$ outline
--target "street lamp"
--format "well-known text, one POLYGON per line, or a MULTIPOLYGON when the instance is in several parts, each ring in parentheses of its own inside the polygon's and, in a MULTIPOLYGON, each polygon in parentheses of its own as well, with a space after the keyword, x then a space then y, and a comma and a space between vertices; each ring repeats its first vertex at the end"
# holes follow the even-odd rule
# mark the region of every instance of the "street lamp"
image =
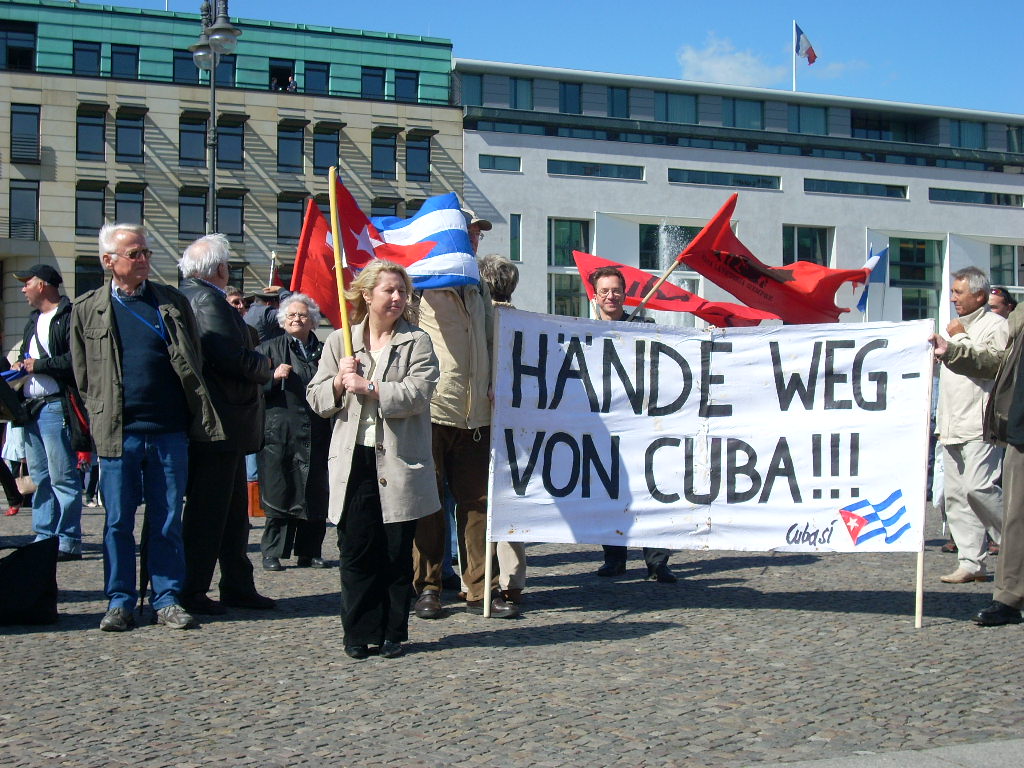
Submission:
POLYGON ((216 105, 216 71, 221 56, 233 53, 237 44, 237 37, 243 33, 232 25, 228 18, 228 0, 217 0, 217 16, 214 22, 212 15, 212 10, 209 0, 204 0, 200 10, 202 31, 198 41, 189 48, 198 69, 209 73, 210 91, 207 139, 207 152, 209 179, 207 201, 207 217, 206 229, 208 234, 213 233, 215 229, 217 122, 216 105))

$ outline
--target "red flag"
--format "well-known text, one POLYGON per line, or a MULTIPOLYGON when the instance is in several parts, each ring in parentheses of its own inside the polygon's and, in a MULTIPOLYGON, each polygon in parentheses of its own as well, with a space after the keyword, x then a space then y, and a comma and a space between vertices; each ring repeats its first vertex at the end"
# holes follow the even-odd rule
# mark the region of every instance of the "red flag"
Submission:
POLYGON ((340 232, 345 251, 347 265, 355 269, 362 269, 373 258, 386 259, 407 268, 430 252, 436 243, 432 242, 416 243, 404 246, 385 243, 369 219, 358 206, 355 200, 339 178, 337 182, 337 203, 340 232))
MULTIPOLYGON (((324 315, 334 328, 341 328, 341 316, 334 264, 334 256, 328 224, 315 201, 311 197, 308 201, 292 273, 291 290, 305 293, 316 301, 324 315)), ((351 279, 351 275, 346 275, 346 285, 351 279)))
POLYGON ((841 313, 851 310, 835 306, 835 293, 844 282, 866 283, 870 271, 864 269, 844 270, 833 269, 802 260, 783 267, 770 267, 760 262, 732 232, 729 223, 739 195, 733 194, 720 210, 676 259, 731 293, 751 307, 772 312, 789 324, 837 322, 841 313))
MULTIPOLYGON (((777 315, 737 304, 708 301, 699 296, 668 282, 663 282, 646 306, 656 310, 690 312, 716 327, 742 327, 755 326, 765 319, 779 319, 777 315)), ((620 270, 626 281, 626 293, 624 304, 628 306, 638 306, 657 281, 657 277, 639 269, 607 260, 582 252, 574 251, 573 256, 590 300, 594 299, 594 290, 587 276, 600 267, 612 266, 620 270)))

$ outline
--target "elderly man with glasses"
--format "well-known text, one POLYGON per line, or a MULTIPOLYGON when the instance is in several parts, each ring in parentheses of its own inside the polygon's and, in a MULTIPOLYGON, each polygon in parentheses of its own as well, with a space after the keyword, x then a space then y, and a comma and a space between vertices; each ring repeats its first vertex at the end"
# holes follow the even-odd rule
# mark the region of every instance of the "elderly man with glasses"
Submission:
POLYGON ((189 440, 206 441, 224 436, 201 372, 202 363, 197 325, 187 300, 177 289, 149 280, 151 256, 144 227, 128 224, 107 224, 99 232, 100 262, 110 278, 104 285, 77 298, 72 311, 71 352, 75 376, 89 416, 101 470, 100 485, 106 513, 104 548, 105 591, 110 604, 99 628, 105 631, 128 631, 135 626, 134 610, 139 597, 136 587, 134 526, 136 509, 144 503, 146 520, 143 548, 152 585, 151 603, 158 623, 178 630, 196 626, 195 620, 179 604, 185 573, 181 518, 187 474, 189 440))

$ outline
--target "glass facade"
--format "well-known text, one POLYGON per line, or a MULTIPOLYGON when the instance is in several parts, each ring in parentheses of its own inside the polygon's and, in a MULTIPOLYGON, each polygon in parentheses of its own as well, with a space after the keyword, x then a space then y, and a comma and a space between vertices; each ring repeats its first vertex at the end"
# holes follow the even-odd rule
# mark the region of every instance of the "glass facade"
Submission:
POLYGON ((522 214, 509 214, 509 259, 514 262, 521 262, 522 258, 521 248, 522 228, 522 214))
POLYGON ((371 67, 363 66, 361 72, 361 94, 362 98, 373 99, 383 99, 385 92, 385 79, 386 69, 378 67, 371 67))
POLYGON ((509 99, 509 107, 512 109, 527 110, 533 110, 533 80, 513 77, 509 79, 510 94, 509 99))
POLYGON ((30 240, 38 240, 39 206, 39 182, 12 179, 9 183, 9 222, 8 235, 9 239, 30 240))
POLYGON ((700 232, 701 228, 692 226, 664 224, 639 224, 639 268, 649 270, 665 270, 670 264, 700 232))
POLYGON ((140 224, 144 224, 144 188, 133 189, 129 188, 119 188, 115 193, 115 221, 140 224))
POLYGON ((783 225, 783 264, 790 264, 796 261, 806 261, 825 266, 830 266, 829 249, 829 228, 788 225, 783 225))
POLYGON ((764 106, 762 101, 731 98, 722 98, 722 122, 724 126, 755 130, 764 130, 764 120, 763 116, 764 106))
POLYGON ((75 234, 81 236, 95 236, 104 223, 105 187, 80 187, 76 190, 75 205, 75 234))
POLYGON ((89 76, 96 77, 100 76, 101 48, 99 43, 94 42, 76 41, 73 45, 72 71, 76 76, 89 76))
POLYGON ((828 135, 828 113, 826 108, 814 106, 789 104, 788 109, 788 131, 794 133, 824 135, 828 135))
POLYGON ((393 180, 397 178, 396 169, 397 143, 395 135, 376 135, 372 137, 371 156, 371 178, 393 180))
POLYGON ((312 94, 329 94, 329 80, 330 64, 325 62, 306 62, 303 87, 304 92, 312 94))
POLYGON ((206 234, 206 217, 207 195, 205 190, 187 190, 179 193, 178 202, 178 237, 182 240, 194 240, 206 234))
MULTIPOLYGON (((139 47, 134 45, 111 44, 111 77, 119 79, 138 79, 139 71, 139 47)), ((188 54, 190 61, 192 54, 188 54)), ((196 69, 193 63, 193 69, 196 69)))
POLYGON ((76 119, 76 159, 84 161, 103 161, 105 157, 105 113, 92 114, 88 113, 79 113, 76 119))
POLYGON ((655 121, 692 124, 698 123, 697 100, 696 95, 675 93, 655 92, 655 121))
POLYGON ((318 175, 326 175, 331 167, 338 165, 340 130, 318 130, 313 133, 313 159, 314 173, 318 175))
POLYGON ((668 181, 674 183, 741 187, 746 188, 776 190, 780 188, 780 177, 754 174, 681 169, 669 168, 668 173, 668 181))
POLYGON ((478 165, 481 170, 491 170, 512 171, 517 172, 521 171, 521 158, 512 156, 501 156, 497 155, 481 154, 478 159, 478 165))
POLYGON ((415 102, 418 100, 419 78, 419 73, 415 71, 405 70, 396 70, 395 75, 395 100, 402 102, 415 102))
POLYGON ((862 182, 840 181, 832 180, 804 178, 804 191, 818 193, 897 198, 907 198, 907 186, 862 182))
POLYGON ((430 181, 430 137, 423 138, 408 138, 406 142, 406 180, 414 182, 424 183, 430 181))
POLYGON ((548 274, 548 310, 550 314, 578 317, 589 317, 589 311, 587 299, 581 279, 578 274, 548 274))
POLYGON ((12 104, 10 108, 10 159, 14 162, 39 163, 40 158, 40 107, 36 105, 12 104))
POLYGON ((626 118, 630 117, 629 93, 629 88, 619 87, 608 87, 607 92, 607 113, 609 117, 620 118, 626 118))
POLYGON ((231 169, 242 169, 244 164, 244 123, 234 123, 236 124, 219 125, 217 129, 217 167, 231 169))
POLYGON ((590 222, 582 220, 549 219, 548 234, 548 266, 574 266, 575 262, 572 255, 572 250, 578 250, 584 252, 590 252, 590 222))
POLYGON ((963 190, 936 188, 929 188, 929 201, 945 202, 1012 207, 1022 207, 1024 203, 1024 195, 1020 194, 1002 193, 968 190, 963 190))
POLYGON ((566 114, 582 114, 581 99, 581 85, 577 83, 559 82, 559 112, 566 114))
POLYGON ((132 163, 144 163, 144 115, 126 115, 118 116, 115 122, 115 154, 117 162, 132 163))
POLYGON ((304 128, 297 126, 278 125, 277 154, 277 169, 279 173, 303 173, 304 134, 304 128))
POLYGON ((187 167, 206 167, 206 143, 207 121, 198 119, 182 118, 179 124, 179 165, 187 167))

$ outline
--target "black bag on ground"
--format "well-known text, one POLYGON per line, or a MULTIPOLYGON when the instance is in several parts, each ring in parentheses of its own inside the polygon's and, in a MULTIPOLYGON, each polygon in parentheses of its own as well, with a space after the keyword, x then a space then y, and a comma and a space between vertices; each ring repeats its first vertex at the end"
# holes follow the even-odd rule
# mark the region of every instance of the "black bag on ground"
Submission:
POLYGON ((50 537, 15 549, 0 560, 0 625, 33 624, 49 624, 57 621, 58 590, 56 577, 58 545, 58 537, 50 537))

